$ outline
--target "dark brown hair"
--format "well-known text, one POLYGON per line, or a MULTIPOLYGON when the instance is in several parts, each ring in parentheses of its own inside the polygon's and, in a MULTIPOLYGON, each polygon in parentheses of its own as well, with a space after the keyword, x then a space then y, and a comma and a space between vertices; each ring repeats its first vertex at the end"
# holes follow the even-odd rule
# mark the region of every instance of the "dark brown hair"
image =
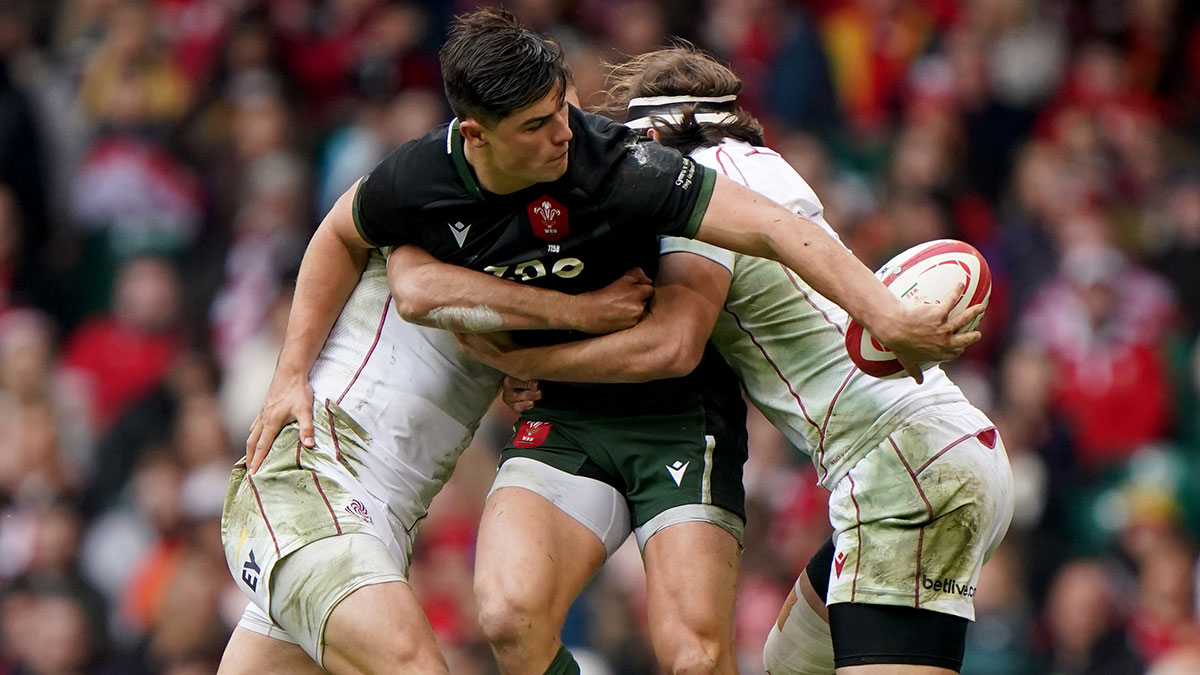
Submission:
MULTIPOLYGON (((688 43, 682 42, 676 46, 642 54, 618 65, 610 65, 607 80, 608 90, 603 112, 615 119, 626 120, 625 113, 630 100, 643 97, 674 96, 716 97, 736 94, 742 89, 742 81, 732 70, 688 43)), ((661 144, 677 149, 686 154, 700 147, 707 147, 719 144, 723 138, 730 137, 756 145, 764 145, 762 125, 741 107, 736 107, 729 122, 702 123, 695 120, 696 106, 685 104, 680 111, 682 119, 678 124, 661 118, 655 119, 654 128, 659 132, 661 144)))
POLYGON ((552 41, 522 26, 513 14, 501 9, 486 7, 457 17, 439 54, 446 96, 453 111, 461 119, 471 118, 490 125, 558 90, 564 97, 569 76, 560 47, 552 41))

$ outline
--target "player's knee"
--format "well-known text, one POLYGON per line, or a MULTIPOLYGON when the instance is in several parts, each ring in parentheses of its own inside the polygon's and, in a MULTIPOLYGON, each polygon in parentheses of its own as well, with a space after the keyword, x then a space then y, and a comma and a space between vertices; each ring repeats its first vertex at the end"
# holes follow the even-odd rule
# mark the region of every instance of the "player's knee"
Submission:
POLYGON ((416 641, 391 639, 381 642, 377 641, 366 649, 362 644, 348 645, 328 644, 323 655, 324 666, 338 672, 352 672, 370 675, 384 675, 397 672, 441 675, 448 672, 445 662, 435 648, 430 648, 416 641))
POLYGON ((662 664, 665 671, 671 675, 710 675, 721 672, 722 650, 718 645, 701 645, 697 644, 671 655, 668 662, 662 664))
POLYGON ((660 664, 664 671, 672 675, 707 675, 723 671, 723 664, 732 660, 732 645, 721 639, 711 630, 704 634, 685 629, 672 632, 672 638, 668 644, 660 646, 660 664))
POLYGON ((476 592, 479 609, 479 624, 484 635, 489 642, 496 647, 521 643, 540 626, 547 623, 547 619, 531 605, 514 595, 498 590, 484 590, 477 588, 476 592))

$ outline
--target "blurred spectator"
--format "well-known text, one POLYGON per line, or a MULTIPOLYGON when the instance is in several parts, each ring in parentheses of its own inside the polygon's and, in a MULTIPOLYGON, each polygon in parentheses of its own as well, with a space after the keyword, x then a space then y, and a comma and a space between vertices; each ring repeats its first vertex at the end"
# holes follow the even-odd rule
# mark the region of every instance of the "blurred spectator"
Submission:
POLYGON ((834 8, 820 18, 819 29, 830 60, 830 67, 840 109, 844 112, 851 133, 868 139, 877 138, 886 131, 898 107, 908 69, 934 38, 935 18, 931 4, 905 1, 880 2, 873 0, 853 0, 832 4, 834 8))
POLYGON ((80 87, 80 105, 92 119, 128 127, 145 124, 154 125, 166 124, 179 119, 186 111, 190 94, 186 79, 171 61, 161 38, 157 33, 157 17, 152 6, 138 0, 118 0, 105 19, 105 32, 103 41, 91 58, 80 87))
POLYGON ((424 49, 431 20, 420 3, 409 0, 394 0, 375 7, 368 27, 356 47, 353 78, 359 91, 372 98, 387 98, 405 89, 437 89, 440 85, 440 70, 436 55, 424 49))
POLYGON ((281 350, 291 305, 294 281, 290 279, 281 285, 271 305, 266 312, 265 321, 258 331, 247 339, 229 355, 224 370, 226 374, 222 379, 219 394, 222 415, 235 448, 244 445, 251 426, 260 409, 274 374, 274 368, 281 350))
POLYGON ((1170 428, 1172 410, 1169 385, 1161 355, 1165 332, 1176 308, 1167 284, 1151 272, 1129 263, 1123 254, 1108 243, 1097 215, 1081 214, 1059 226, 1066 248, 1057 277, 1043 288, 1024 316, 1022 330, 1024 339, 1045 349, 1056 372, 1052 405, 1071 423, 1077 446, 1078 464, 1092 471, 1135 451, 1141 445, 1163 439, 1170 428))
POLYGON ((54 413, 48 401, 40 398, 32 401, 21 402, 4 411, 12 426, 0 448, 0 499, 20 503, 35 503, 75 494, 81 487, 81 477, 76 467, 66 460, 62 451, 54 413))
POLYGON ((279 153, 258 158, 247 168, 242 201, 234 220, 233 240, 227 252, 225 278, 212 306, 212 319, 214 350, 225 367, 243 344, 262 328, 272 302, 279 292, 285 273, 297 269, 310 233, 304 211, 307 184, 304 168, 293 158, 279 153))
POLYGON ((1144 671, 1143 661, 1136 653, 1124 629, 1125 620, 1122 594, 1118 581, 1102 563, 1092 560, 1082 560, 1069 563, 1060 570, 1050 589, 1045 616, 1048 642, 1046 650, 1049 671, 1066 675, 1138 675, 1144 671))
POLYGON ((1179 298, 1185 340, 1200 337, 1200 177, 1188 176, 1175 182, 1168 191, 1163 216, 1161 239, 1157 247, 1159 251, 1152 264, 1171 284, 1179 298))
POLYGON ((3 631, 0 641, 7 646, 7 660, 16 673, 32 675, 116 675, 120 673, 134 673, 121 662, 107 658, 101 625, 89 611, 83 598, 70 586, 52 585, 19 588, 9 592, 0 606, 0 625, 3 631))
POLYGON ((2 280, 4 284, 11 284, 13 274, 39 250, 47 238, 47 210, 46 157, 35 118, 36 110, 11 79, 7 60, 0 58, 0 185, 4 186, 5 201, 3 218, 11 220, 0 229, 11 230, 0 249, 0 264, 7 279, 2 280))
POLYGON ((44 405, 53 418, 59 447, 68 472, 81 478, 90 478, 93 465, 91 454, 94 433, 89 406, 88 390, 83 379, 62 368, 59 357, 55 327, 51 319, 37 310, 26 309, 0 314, 0 409, 14 415, 26 407, 44 405))
POLYGON ((1179 647, 1200 647, 1200 624, 1195 613, 1195 590, 1193 572, 1195 557, 1182 547, 1181 542, 1169 540, 1142 558, 1138 574, 1140 587, 1139 603, 1133 615, 1130 632, 1139 652, 1147 662, 1154 662, 1179 647))
POLYGON ((128 408, 117 420, 96 446, 94 475, 83 498, 83 506, 89 514, 95 514, 117 505, 129 484, 136 467, 147 457, 168 446, 187 401, 214 395, 218 387, 219 372, 210 355, 193 348, 176 353, 162 381, 128 408))
POLYGON ((326 123, 342 105, 350 86, 360 46, 365 44, 381 0, 337 0, 330 2, 318 2, 311 0, 282 0, 270 4, 272 24, 280 38, 289 73, 294 77, 299 86, 307 117, 326 123))
POLYGON ((99 428, 105 429, 138 398, 152 389, 163 377, 180 348, 179 323, 179 281, 174 265, 162 258, 139 258, 128 261, 121 269, 114 289, 112 313, 89 320, 68 337, 64 357, 65 365, 89 379, 93 419, 99 428))
MULTIPOLYGON (((817 133, 830 134, 839 122, 839 109, 835 102, 835 94, 827 56, 823 49, 812 14, 806 7, 791 7, 786 18, 788 25, 766 81, 769 94, 762 97, 768 113, 763 119, 774 119, 787 125, 817 133)), ((811 175, 797 168, 799 173, 812 183, 811 175)), ((827 194, 814 186, 817 195, 827 194)), ((779 143, 771 143, 778 150, 779 143)))
POLYGON ((224 36, 229 32, 231 23, 252 4, 251 0, 151 0, 159 26, 170 45, 172 63, 189 83, 192 90, 198 89, 210 75, 221 48, 224 36))
POLYGON ((386 100, 365 102, 355 123, 336 129, 325 142, 316 171, 316 179, 318 184, 316 209, 317 213, 326 213, 338 198, 360 178, 371 170, 387 153, 408 141, 422 136, 431 128, 445 121, 448 117, 440 92, 421 88, 409 88, 386 100))
POLYGON ((1006 541, 993 554, 991 558, 982 568, 975 598, 976 620, 969 625, 963 671, 975 675, 998 675, 1035 672, 1036 669, 1030 644, 1033 635, 1034 607, 1026 591, 1027 585, 1021 577, 1021 568, 1013 545, 1006 541))

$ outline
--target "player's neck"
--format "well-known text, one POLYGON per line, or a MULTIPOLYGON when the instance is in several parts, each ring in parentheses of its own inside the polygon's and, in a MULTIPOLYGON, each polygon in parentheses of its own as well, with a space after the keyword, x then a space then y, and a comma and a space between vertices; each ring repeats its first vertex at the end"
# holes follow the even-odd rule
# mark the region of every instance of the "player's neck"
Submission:
POLYGON ((526 188, 534 184, 532 181, 515 177, 499 169, 487 149, 476 148, 467 143, 463 149, 465 159, 472 169, 480 186, 488 192, 499 195, 510 194, 526 188))

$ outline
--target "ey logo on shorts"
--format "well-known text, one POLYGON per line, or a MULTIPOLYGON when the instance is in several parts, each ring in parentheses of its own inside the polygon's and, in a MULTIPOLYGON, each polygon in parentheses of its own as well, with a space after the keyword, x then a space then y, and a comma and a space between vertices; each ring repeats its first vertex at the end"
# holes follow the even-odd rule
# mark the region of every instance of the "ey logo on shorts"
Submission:
POLYGON ((262 569, 255 559, 254 549, 250 549, 248 561, 243 564, 241 575, 241 580, 250 588, 251 592, 257 592, 257 585, 262 572, 262 569))
POLYGON ((520 424, 514 436, 513 443, 516 447, 523 448, 535 447, 540 445, 545 441, 552 426, 552 423, 541 421, 524 420, 520 424))

